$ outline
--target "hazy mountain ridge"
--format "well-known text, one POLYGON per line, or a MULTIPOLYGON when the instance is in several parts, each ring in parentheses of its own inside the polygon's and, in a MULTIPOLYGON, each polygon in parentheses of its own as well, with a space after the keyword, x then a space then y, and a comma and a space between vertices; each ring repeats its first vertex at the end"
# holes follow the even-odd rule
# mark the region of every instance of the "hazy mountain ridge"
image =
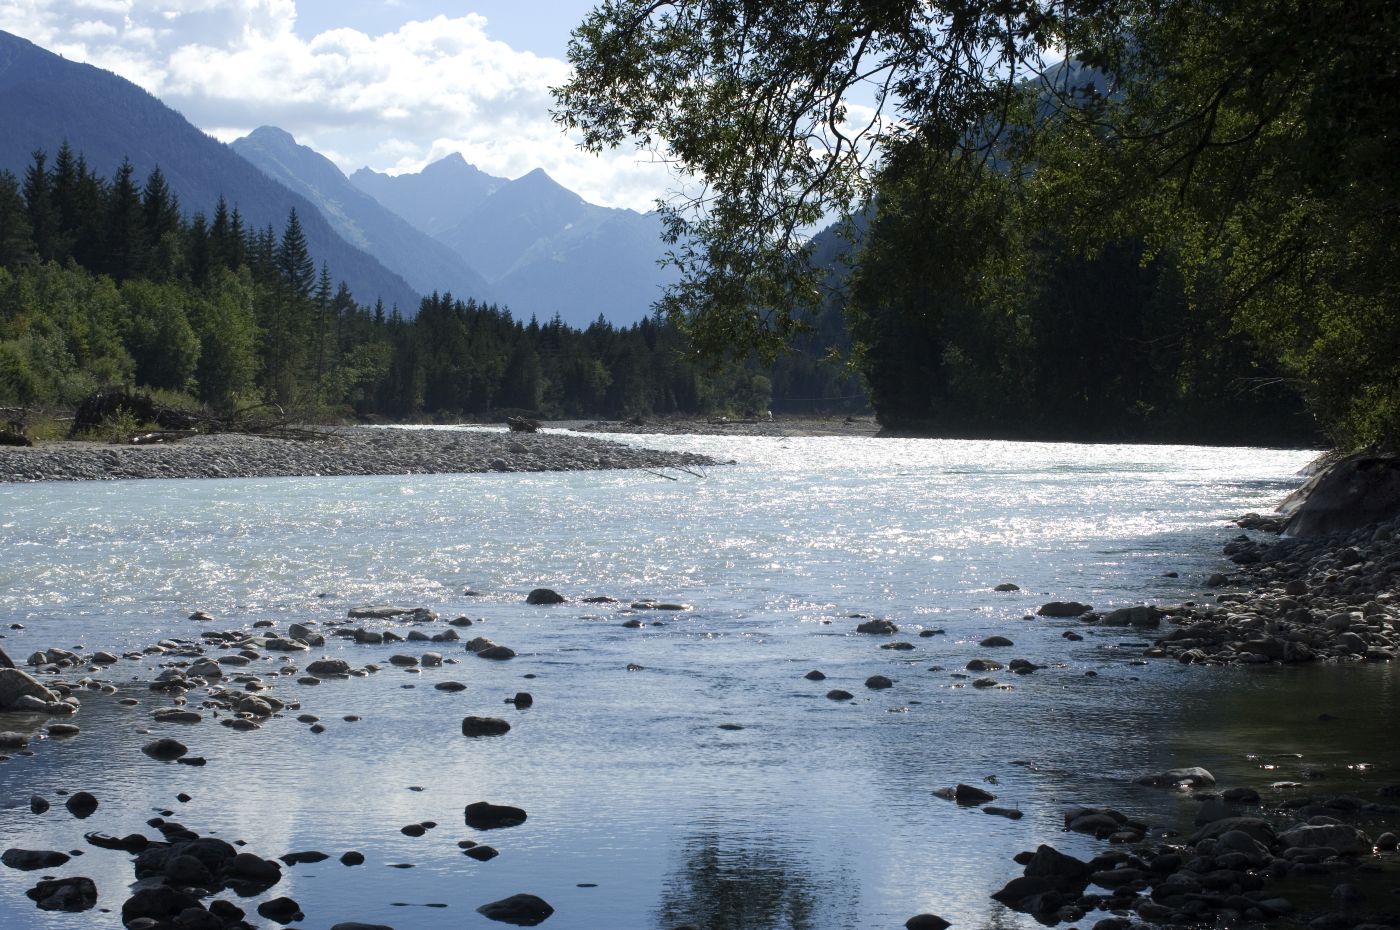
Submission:
POLYGON ((111 176, 125 157, 130 159, 141 182, 158 164, 185 213, 212 212, 220 195, 239 210, 247 229, 271 225, 280 236, 289 210, 295 207, 315 261, 329 263, 334 278, 346 280, 359 301, 373 303, 377 297, 412 314, 421 295, 401 277, 339 236, 311 201, 270 178, 224 144, 208 136, 149 93, 113 73, 65 59, 19 37, 0 31, 0 118, 5 128, 0 134, 0 166, 22 175, 39 148, 53 154, 65 140, 102 176, 111 176))
POLYGON ((492 176, 467 163, 460 154, 454 153, 426 166, 420 173, 393 176, 363 167, 351 174, 348 181, 421 231, 435 237, 454 228, 468 212, 506 183, 507 179, 492 176))
POLYGON ((389 176, 362 169, 352 174, 351 182, 451 248, 488 281, 495 296, 519 316, 560 317, 568 324, 585 327, 600 315, 621 325, 647 317, 662 288, 676 277, 674 271, 657 265, 665 252, 659 215, 591 204, 538 168, 510 182, 483 173, 455 154, 431 164, 420 173, 389 176), (453 223, 446 224, 447 203, 461 211, 453 223), (430 196, 435 185, 440 186, 441 196, 430 196))
POLYGON ((483 277, 447 246, 418 229, 355 185, 329 160, 310 147, 298 144, 289 133, 274 127, 264 126, 230 144, 232 149, 276 181, 311 200, 343 239, 377 258, 400 275, 421 294, 449 291, 456 296, 489 303, 493 293, 483 277))

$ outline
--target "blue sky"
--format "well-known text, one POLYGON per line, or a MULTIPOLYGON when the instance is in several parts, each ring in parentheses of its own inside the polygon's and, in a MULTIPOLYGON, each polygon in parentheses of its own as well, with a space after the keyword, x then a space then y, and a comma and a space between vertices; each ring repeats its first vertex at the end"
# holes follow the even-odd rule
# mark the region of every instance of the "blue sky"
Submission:
POLYGON ((0 3, 0 27, 72 59, 109 69, 150 91, 209 134, 228 142, 262 125, 276 125, 332 159, 347 174, 362 166, 393 173, 413 171, 454 151, 489 173, 514 179, 538 167, 595 203, 646 210, 671 186, 667 172, 645 153, 623 150, 600 158, 585 154, 551 122, 549 87, 566 81, 569 70, 564 58, 570 32, 593 6, 588 0, 545 2, 494 0, 169 0, 5 0, 0 3))
POLYGON ((470 12, 487 17, 490 35, 517 49, 561 59, 565 57, 570 32, 595 5, 587 0, 557 0, 553 2, 531 2, 527 0, 484 0, 450 3, 431 0, 401 0, 394 2, 379 0, 321 0, 309 3, 304 0, 298 4, 298 33, 306 39, 330 28, 351 27, 371 34, 395 30, 401 23, 411 20, 427 20, 439 15, 452 16, 470 12))

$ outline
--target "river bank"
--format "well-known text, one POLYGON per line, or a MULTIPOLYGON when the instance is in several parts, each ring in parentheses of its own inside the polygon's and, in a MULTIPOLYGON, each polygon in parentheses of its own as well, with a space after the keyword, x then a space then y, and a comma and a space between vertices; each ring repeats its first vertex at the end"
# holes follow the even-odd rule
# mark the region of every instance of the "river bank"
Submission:
POLYGON ((198 435, 167 444, 117 445, 86 442, 50 442, 32 448, 0 447, 0 482, 177 478, 245 478, 315 476, 353 476, 678 468, 718 464, 708 457, 652 450, 583 436, 455 430, 346 427, 325 431, 320 439, 290 439, 244 434, 198 435))

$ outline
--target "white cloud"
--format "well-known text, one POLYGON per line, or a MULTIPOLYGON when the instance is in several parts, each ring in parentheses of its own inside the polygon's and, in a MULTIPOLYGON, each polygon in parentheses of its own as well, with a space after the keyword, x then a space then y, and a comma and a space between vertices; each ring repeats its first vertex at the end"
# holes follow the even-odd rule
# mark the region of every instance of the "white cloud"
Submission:
POLYGON ((158 96, 218 139, 243 126, 276 125, 318 148, 348 172, 363 165, 395 172, 413 170, 454 151, 490 174, 517 178, 538 166, 591 201, 646 210, 668 184, 666 171, 625 150, 599 159, 581 152, 550 121, 548 87, 567 80, 566 63, 516 50, 490 36, 488 21, 475 14, 408 22, 392 32, 374 36, 349 28, 332 29, 306 40, 295 33, 296 6, 293 0, 12 0, 0 6, 0 26, 68 57, 115 71, 158 96))

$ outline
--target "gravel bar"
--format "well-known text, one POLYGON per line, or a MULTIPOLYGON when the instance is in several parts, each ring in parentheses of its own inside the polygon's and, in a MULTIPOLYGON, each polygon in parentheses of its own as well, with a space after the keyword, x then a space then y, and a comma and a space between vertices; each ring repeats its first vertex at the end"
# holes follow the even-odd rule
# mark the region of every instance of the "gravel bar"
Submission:
POLYGON ((0 447, 0 482, 177 478, 233 478, 305 476, 349 476, 624 469, 676 469, 719 464, 706 456, 649 449, 583 436, 423 429, 351 428, 328 430, 322 439, 293 440, 241 434, 198 435, 172 444, 133 446, 78 442, 53 443, 31 448, 0 447))

